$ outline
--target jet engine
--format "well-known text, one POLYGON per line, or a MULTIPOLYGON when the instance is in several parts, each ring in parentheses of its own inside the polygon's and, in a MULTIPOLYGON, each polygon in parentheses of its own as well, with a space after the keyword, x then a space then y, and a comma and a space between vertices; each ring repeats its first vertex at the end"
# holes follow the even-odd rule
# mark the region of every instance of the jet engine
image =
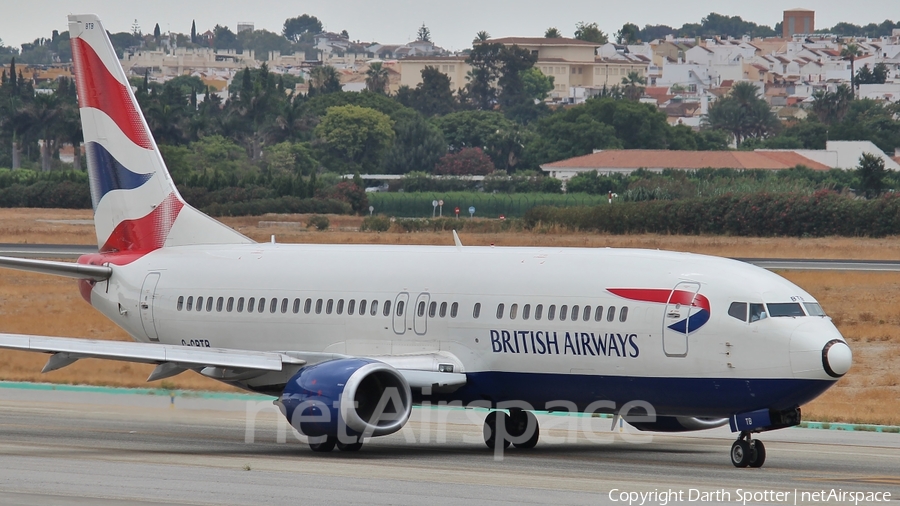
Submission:
POLYGON ((390 365, 375 360, 358 358, 345 358, 327 361, 305 367, 289 380, 283 391, 280 404, 286 417, 293 427, 303 434, 312 437, 327 436, 340 439, 388 435, 401 429, 411 414, 412 398, 409 384, 402 374, 390 365))
POLYGON ((727 418, 686 417, 682 416, 657 416, 655 422, 630 422, 627 417, 624 419, 639 430, 644 431, 669 432, 681 432, 701 430, 715 428, 729 423, 727 418))

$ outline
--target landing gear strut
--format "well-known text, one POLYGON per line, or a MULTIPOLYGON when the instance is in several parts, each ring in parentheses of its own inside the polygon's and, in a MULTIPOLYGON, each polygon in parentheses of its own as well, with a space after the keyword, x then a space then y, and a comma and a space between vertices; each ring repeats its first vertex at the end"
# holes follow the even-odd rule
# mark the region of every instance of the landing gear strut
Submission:
POLYGON ((762 441, 751 439, 751 433, 744 430, 733 444, 731 450, 731 459, 734 466, 739 468, 748 467, 760 468, 764 464, 766 457, 766 451, 762 441))
POLYGON ((498 426, 503 428, 502 441, 503 448, 508 448, 511 444, 521 449, 527 449, 534 448, 539 439, 539 426, 535 415, 531 412, 513 408, 508 416, 504 411, 494 411, 488 414, 484 423, 483 432, 485 444, 491 449, 495 449, 498 433, 498 426))

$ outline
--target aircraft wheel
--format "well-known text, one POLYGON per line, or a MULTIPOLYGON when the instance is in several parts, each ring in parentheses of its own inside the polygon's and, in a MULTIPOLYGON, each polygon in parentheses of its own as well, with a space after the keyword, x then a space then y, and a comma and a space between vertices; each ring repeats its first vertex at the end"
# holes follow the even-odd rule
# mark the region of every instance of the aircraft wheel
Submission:
MULTIPOLYGON (((497 430, 498 424, 503 424, 504 429, 509 425, 508 418, 505 412, 499 411, 492 411, 485 419, 483 430, 484 441, 488 448, 495 449, 497 430)), ((509 438, 504 438, 502 443, 504 449, 509 447, 510 443, 509 438)))
POLYGON ((753 440, 751 443, 751 458, 749 462, 749 467, 757 468, 762 467, 766 459, 766 451, 762 441, 758 440, 753 440))
POLYGON ((324 453, 332 451, 334 449, 337 442, 335 437, 330 436, 321 436, 317 437, 311 437, 309 444, 311 450, 315 452, 319 452, 324 453))
POLYGON ((507 431, 514 439, 513 445, 517 448, 524 449, 530 449, 535 447, 539 439, 539 426, 535 415, 529 411, 519 410, 511 411, 507 427, 507 431), (521 440, 525 435, 530 425, 534 429, 526 440, 521 440))
POLYGON ((355 452, 360 450, 363 446, 363 442, 359 441, 354 443, 344 443, 339 441, 335 444, 339 450, 343 452, 355 452))
POLYGON ((752 455, 752 451, 749 442, 743 439, 739 439, 733 443, 731 450, 731 459, 734 466, 740 468, 747 467, 750 462, 752 455))

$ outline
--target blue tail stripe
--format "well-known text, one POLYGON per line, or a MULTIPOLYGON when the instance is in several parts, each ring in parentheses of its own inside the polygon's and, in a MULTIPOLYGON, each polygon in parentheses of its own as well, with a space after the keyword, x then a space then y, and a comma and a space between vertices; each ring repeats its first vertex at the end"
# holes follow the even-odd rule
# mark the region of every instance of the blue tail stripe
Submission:
POLYGON ((93 208, 96 210, 99 201, 109 192, 113 190, 128 190, 140 187, 150 179, 153 174, 139 174, 131 171, 125 167, 118 161, 100 144, 96 142, 87 142, 86 147, 86 153, 89 159, 89 175, 91 182, 91 192, 93 208))

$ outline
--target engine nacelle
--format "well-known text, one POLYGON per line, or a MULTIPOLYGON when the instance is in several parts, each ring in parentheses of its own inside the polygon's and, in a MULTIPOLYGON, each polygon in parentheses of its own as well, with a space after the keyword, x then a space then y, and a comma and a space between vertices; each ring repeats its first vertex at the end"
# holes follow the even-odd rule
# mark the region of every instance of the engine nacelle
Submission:
POLYGON ((667 432, 683 432, 709 429, 719 427, 728 423, 728 419, 675 416, 657 416, 655 422, 628 422, 633 426, 639 430, 644 431, 667 432))
POLYGON ((347 358, 322 362, 302 369, 287 382, 281 397, 281 403, 286 417, 293 427, 303 434, 314 437, 331 436, 343 440, 342 436, 365 437, 388 435, 401 429, 411 415, 412 397, 408 382, 394 367, 376 360, 356 358, 347 358))

